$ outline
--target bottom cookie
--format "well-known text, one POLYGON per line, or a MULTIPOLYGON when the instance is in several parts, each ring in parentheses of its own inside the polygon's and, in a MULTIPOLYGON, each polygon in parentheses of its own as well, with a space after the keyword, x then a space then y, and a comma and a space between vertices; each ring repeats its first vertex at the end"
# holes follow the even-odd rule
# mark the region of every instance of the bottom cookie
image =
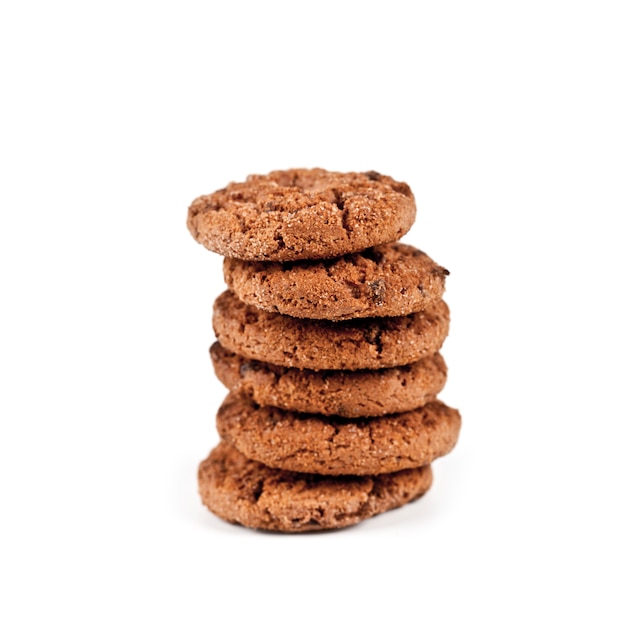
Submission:
POLYGON ((247 458, 226 442, 221 442, 200 465, 198 472, 199 490, 202 501, 213 513, 226 521, 257 529, 285 532, 298 532, 337 529, 356 524, 375 515, 401 506, 423 495, 432 485, 432 472, 429 465, 376 476, 321 476, 273 469, 247 458))

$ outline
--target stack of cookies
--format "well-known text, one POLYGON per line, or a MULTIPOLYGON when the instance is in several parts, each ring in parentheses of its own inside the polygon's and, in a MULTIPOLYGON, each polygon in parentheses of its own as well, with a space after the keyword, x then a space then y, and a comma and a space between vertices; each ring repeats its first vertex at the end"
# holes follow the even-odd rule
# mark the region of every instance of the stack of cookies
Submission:
POLYGON ((407 185, 375 172, 342 174, 318 169, 296 169, 255 176, 195 200, 189 208, 188 226, 196 241, 224 257, 224 276, 228 289, 214 302, 213 327, 218 341, 209 349, 216 374, 229 391, 216 416, 221 441, 199 468, 199 485, 202 502, 221 519, 253 528, 289 532, 342 528, 415 500, 431 487, 431 462, 450 451, 457 441, 461 421, 459 413, 435 398, 446 382, 447 368, 439 352, 449 329, 449 309, 442 299, 447 271, 419 250, 398 242, 414 223, 416 211, 413 194, 407 185))

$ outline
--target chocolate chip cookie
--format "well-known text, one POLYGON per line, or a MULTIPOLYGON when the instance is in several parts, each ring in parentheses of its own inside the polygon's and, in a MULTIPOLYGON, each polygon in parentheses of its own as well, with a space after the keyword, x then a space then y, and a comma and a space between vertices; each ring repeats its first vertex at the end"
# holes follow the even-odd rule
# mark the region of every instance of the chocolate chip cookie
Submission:
POLYGON ((451 451, 456 443, 460 431, 461 419, 459 412, 436 400, 412 411, 378 417, 349 419, 291 412, 272 407, 264 407, 254 404, 241 395, 231 393, 226 398, 218 411, 216 423, 221 438, 230 443, 247 457, 277 469, 326 475, 373 475, 417 467, 428 464, 451 451))
POLYGON ((220 380, 229 390, 242 393, 255 403, 298 412, 323 414, 351 418, 381 415, 406 411, 422 406, 434 399, 445 385, 448 367, 439 353, 404 366, 373 370, 314 370, 283 367, 248 359, 227 350, 217 342, 211 346, 210 352, 215 372, 220 380))
POLYGON ((421 251, 409 245, 396 242, 382 245, 333 259, 287 263, 252 262, 229 258, 224 259, 224 277, 229 288, 245 303, 265 310, 302 318, 338 320, 366 317, 399 316, 422 310, 443 296, 445 285, 445 277, 450 273, 421 251))
POLYGON ((247 458, 227 443, 221 442, 200 465, 198 473, 199 489, 202 501, 213 513, 226 521, 257 529, 286 532, 302 532, 344 528, 358 523, 375 515, 404 505, 423 495, 432 485, 432 472, 429 465, 393 473, 374 476, 344 476, 332 477, 290 472, 270 468, 247 458))
POLYGON ((214 193, 198 197, 189 207, 187 225, 193 237, 205 247, 226 257, 260 261, 289 261, 306 259, 329 258, 359 251, 372 246, 397 240, 407 232, 415 220, 416 208, 413 195, 408 185, 372 171, 363 173, 339 173, 316 168, 273 171, 266 175, 251 175, 244 182, 232 183, 214 193))
POLYGON ((225 348, 247 358, 284 366, 317 370, 332 369, 374 369, 400 366, 415 362, 439 351, 449 330, 449 309, 443 300, 435 301, 422 311, 404 316, 336 321, 302 319, 265 311, 245 304, 227 290, 217 298, 214 304, 213 327, 218 340, 225 348))

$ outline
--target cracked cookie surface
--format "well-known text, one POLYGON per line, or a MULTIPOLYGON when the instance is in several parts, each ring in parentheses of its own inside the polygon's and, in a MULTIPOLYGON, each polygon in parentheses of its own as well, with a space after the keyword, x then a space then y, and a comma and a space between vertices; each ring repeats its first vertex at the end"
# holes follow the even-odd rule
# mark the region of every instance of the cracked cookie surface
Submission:
POLYGON ((252 262, 229 258, 224 259, 224 278, 229 288, 244 302, 262 309, 301 318, 339 320, 365 317, 405 315, 425 309, 428 305, 442 297, 445 287, 445 279, 449 272, 437 264, 424 253, 412 246, 396 242, 369 248, 361 252, 332 259, 286 263, 252 262))
POLYGON ((230 443, 248 458, 278 469, 327 475, 377 475, 425 465, 451 451, 456 443, 461 425, 460 413, 437 400, 411 411, 378 417, 349 419, 291 412, 272 407, 263 407, 253 404, 241 395, 230 393, 218 410, 216 424, 221 438, 230 443))
POLYGON ((211 194, 201 196, 194 200, 188 210, 187 226, 193 237, 208 249, 227 257, 260 261, 287 261, 335 257, 399 239, 409 230, 415 220, 416 210, 414 198, 408 185, 376 172, 356 173, 338 173, 316 168, 273 171, 266 175, 251 175, 243 182, 234 182, 211 194))
POLYGON ((443 388, 446 382, 447 368, 442 356, 438 353, 405 366, 372 370, 313 370, 283 367, 245 358, 224 348, 217 342, 211 346, 210 353, 216 375, 229 390, 242 393, 255 403, 299 412, 332 415, 350 418, 381 415, 411 410, 430 402, 443 388))
POLYGON ((447 304, 442 300, 436 301, 423 311, 404 316, 334 321, 298 318, 265 311, 245 304, 228 290, 216 299, 213 310, 213 326, 217 339, 225 348, 247 358, 284 366, 318 370, 345 369, 349 370, 385 368, 406 365, 438 352, 448 334, 450 318, 447 304))
POLYGON ((247 458, 227 443, 221 442, 200 465, 198 472, 199 490, 202 502, 215 514, 226 521, 257 529, 285 532, 301 532, 337 529, 353 525, 380 513, 405 505, 424 494, 432 485, 432 472, 429 466, 376 476, 350 476, 332 477, 290 472, 270 468, 247 458))

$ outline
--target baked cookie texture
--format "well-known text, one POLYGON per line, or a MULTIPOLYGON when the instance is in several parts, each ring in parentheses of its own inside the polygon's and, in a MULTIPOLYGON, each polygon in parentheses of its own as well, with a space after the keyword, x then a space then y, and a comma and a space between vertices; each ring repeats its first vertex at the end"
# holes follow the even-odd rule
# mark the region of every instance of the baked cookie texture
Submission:
POLYGON ((432 472, 429 465, 394 473, 375 476, 346 476, 334 477, 288 472, 271 468, 247 458, 227 443, 221 442, 200 465, 198 473, 199 490, 202 502, 215 514, 226 521, 255 529, 293 533, 344 528, 358 523, 377 514, 402 506, 418 498, 428 490, 432 483, 432 472))
POLYGON ((343 528, 411 502, 428 491, 432 482, 431 464, 455 448, 461 428, 461 414, 438 399, 449 373, 440 351, 449 332, 450 312, 443 297, 449 272, 421 250, 398 241, 411 227, 417 214, 413 194, 407 184, 374 172, 339 174, 318 168, 277 171, 253 176, 195 200, 188 209, 187 225, 195 240, 224 257, 223 274, 227 289, 214 302, 212 322, 217 341, 209 348, 215 374, 229 391, 214 420, 221 441, 198 467, 198 484, 202 503, 223 520, 255 529, 292 533, 343 528))
POLYGON ((213 315, 213 328, 218 341, 226 348, 247 358, 284 366, 319 370, 342 369, 351 370, 388 368, 412 363, 439 351, 449 331, 450 316, 447 304, 442 299, 432 303, 427 309, 405 316, 348 320, 338 321, 302 319, 261 310, 245 304, 227 290, 215 300, 213 315))
POLYGON ((269 311, 302 318, 334 320, 405 315, 423 310, 443 296, 448 270, 438 265, 423 252, 409 245, 396 242, 369 248, 363 251, 332 259, 286 263, 249 262, 230 258, 224 259, 224 275, 227 286, 241 300, 247 304, 269 311))
POLYGON ((325 475, 373 475, 426 465, 451 451, 456 443, 460 428, 460 414, 438 400, 412 411, 377 417, 346 420, 340 418, 289 412, 273 407, 255 405, 239 394, 230 393, 225 399, 217 414, 217 428, 221 438, 230 443, 247 457, 271 467, 287 470, 325 475))
POLYGON ((211 194, 198 197, 189 206, 187 224, 193 237, 208 249, 226 257, 262 261, 287 261, 335 257, 398 239, 407 232, 415 220, 416 208, 413 194, 408 185, 376 172, 356 173, 339 173, 317 168, 274 171, 266 175, 251 175, 244 182, 232 183, 211 194))
POLYGON ((442 356, 438 353, 407 365, 376 370, 315 370, 284 367, 249 359, 226 349, 216 341, 209 349, 215 373, 220 381, 230 390, 243 394, 251 401, 262 406, 273 406, 290 411, 338 416, 348 418, 375 416, 406 411, 422 406, 434 399, 443 388, 447 377, 447 367, 442 356))

